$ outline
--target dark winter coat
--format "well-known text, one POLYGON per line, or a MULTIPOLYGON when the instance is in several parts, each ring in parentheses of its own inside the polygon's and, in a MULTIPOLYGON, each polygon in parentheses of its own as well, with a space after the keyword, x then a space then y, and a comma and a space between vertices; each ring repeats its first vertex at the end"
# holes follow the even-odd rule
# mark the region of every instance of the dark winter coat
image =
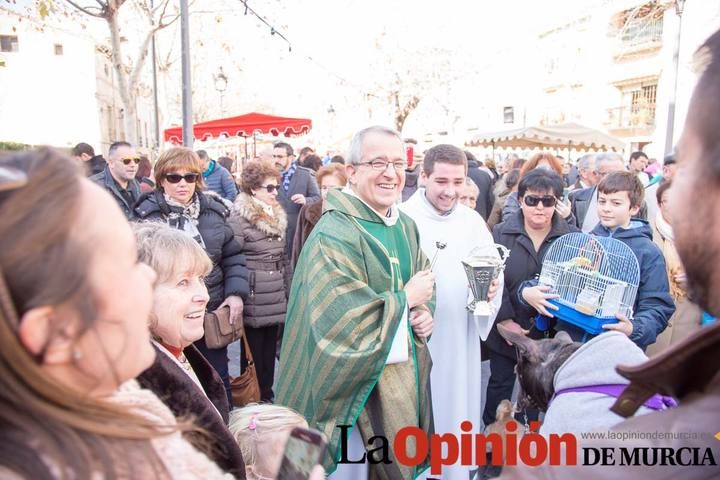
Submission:
MULTIPOLYGON (((567 222, 556 213, 552 219, 552 228, 537 253, 532 242, 525 229, 523 211, 517 211, 500 224, 496 226, 493 232, 494 241, 504 246, 511 251, 504 272, 504 285, 502 303, 496 319, 496 323, 510 318, 527 330, 532 328, 537 312, 518 297, 519 290, 523 283, 536 277, 542 269, 542 260, 549 247, 556 239, 565 234, 578 231, 577 228, 567 222)), ((516 355, 514 347, 509 346, 499 334, 495 325, 488 335, 486 345, 494 352, 515 359, 516 355)), ((540 338, 539 332, 533 330, 531 337, 540 338)))
POLYGON ((121 188, 114 179, 107 165, 103 171, 90 177, 90 180, 107 190, 112 196, 128 220, 134 219, 133 207, 141 195, 141 191, 140 186, 136 179, 131 179, 128 183, 127 189, 126 189, 129 199, 124 196, 121 192, 121 188))
POLYGON ((594 195, 596 195, 596 186, 589 187, 571 191, 568 196, 571 207, 571 211, 576 220, 578 228, 582 228, 586 216, 594 195))
POLYGON ((245 257, 249 273, 249 285, 250 293, 245 302, 243 314, 245 325, 254 328, 268 327, 284 323, 287 307, 287 276, 288 262, 285 253, 285 232, 287 228, 287 217, 283 209, 279 204, 273 207, 274 216, 268 215, 252 197, 245 193, 240 193, 234 203, 229 223, 234 233, 236 241, 245 257))
POLYGON ((478 161, 470 160, 469 159, 467 176, 474 181, 478 188, 479 192, 476 204, 475 210, 487 221, 492 210, 495 199, 493 189, 493 180, 490 174, 480 169, 478 161))
POLYGON ((90 176, 96 175, 104 171, 107 165, 106 160, 100 155, 94 155, 87 163, 88 170, 87 175, 90 176))
POLYGON ((614 238, 626 244, 637 257, 640 269, 640 282, 635 303, 633 309, 633 330, 630 339, 640 347, 644 349, 655 341, 658 335, 667 327, 668 321, 675 310, 674 302, 670 294, 665 261, 661 251, 653 241, 652 230, 648 223, 643 220, 633 220, 629 229, 618 228, 614 232, 599 224, 592 230, 591 235, 614 238))
POLYGON ((307 204, 301 208, 298 218, 298 222, 293 242, 291 262, 292 268, 294 271, 302 249, 310 234, 322 215, 323 203, 323 199, 307 204))
POLYGON ((306 198, 306 203, 312 202, 321 198, 317 182, 315 178, 315 172, 307 168, 298 165, 290 181, 288 191, 285 191, 281 183, 278 193, 278 200, 287 214, 287 223, 288 225, 286 239, 286 255, 290 257, 298 216, 302 205, 292 202, 291 197, 297 194, 303 194, 306 198))
MULTIPOLYGON (((214 195, 197 192, 200 202, 200 212, 198 220, 198 229, 205 244, 205 249, 213 264, 212 270, 205 280, 210 298, 207 308, 208 311, 216 310, 227 296, 238 295, 245 300, 249 292, 248 279, 248 273, 240 247, 235 240, 232 230, 227 222, 229 214, 229 209, 221 199, 214 195)), ((165 200, 162 192, 157 190, 151 193, 142 195, 135 209, 138 219, 143 220, 167 221, 167 216, 175 207, 169 206, 165 200)))
POLYGON ((220 468, 240 478, 245 478, 245 468, 240 450, 228 428, 229 408, 224 386, 218 374, 195 347, 191 345, 184 349, 185 356, 202 386, 202 391, 188 374, 156 346, 156 359, 152 366, 141 374, 137 379, 141 386, 154 392, 170 409, 177 418, 193 418, 194 423, 209 434, 207 440, 201 437, 200 442, 209 440, 212 447, 204 451, 220 468))
POLYGON ((228 170, 214 160, 211 160, 207 171, 202 174, 206 185, 206 190, 212 191, 231 202, 235 200, 237 196, 238 190, 232 175, 228 170))
POLYGON ((406 170, 405 180, 405 184, 401 193, 402 202, 406 201, 417 191, 420 172, 419 166, 417 166, 411 170, 406 170))

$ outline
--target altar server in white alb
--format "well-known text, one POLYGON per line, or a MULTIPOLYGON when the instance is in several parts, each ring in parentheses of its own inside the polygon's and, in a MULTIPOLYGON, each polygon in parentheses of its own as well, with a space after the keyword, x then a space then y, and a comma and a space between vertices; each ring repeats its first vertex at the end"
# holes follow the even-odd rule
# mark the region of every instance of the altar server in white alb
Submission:
MULTIPOLYGON (((423 164, 424 186, 399 207, 416 222, 420 235, 421 248, 431 261, 437 255, 433 268, 436 278, 436 304, 434 328, 429 344, 432 359, 431 384, 435 432, 441 434, 448 433, 461 434, 460 425, 464 420, 472 421, 474 432, 480 432, 482 427, 481 390, 480 337, 486 338, 499 309, 502 296, 502 276, 492 284, 489 297, 491 315, 480 318, 468 313, 469 283, 461 262, 476 249, 481 249, 483 253, 497 255, 492 236, 485 222, 477 212, 457 202, 464 186, 467 169, 467 159, 463 151, 451 145, 437 145, 426 152, 423 164)), ((443 480, 468 480, 470 468, 457 465, 443 468, 442 475, 443 480)))

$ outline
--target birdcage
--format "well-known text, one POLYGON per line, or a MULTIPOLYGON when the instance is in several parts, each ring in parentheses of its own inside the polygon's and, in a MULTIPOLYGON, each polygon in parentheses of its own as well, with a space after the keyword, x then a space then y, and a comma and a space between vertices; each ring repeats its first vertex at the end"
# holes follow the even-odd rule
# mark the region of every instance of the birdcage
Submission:
POLYGON ((632 315, 640 277, 638 260, 630 248, 620 241, 606 237, 596 237, 581 233, 571 233, 558 238, 549 248, 544 258, 539 283, 552 287, 552 292, 560 297, 549 301, 560 309, 552 313, 558 318, 575 325, 592 334, 603 333, 602 325, 617 322, 616 314, 621 314, 630 319, 632 315))

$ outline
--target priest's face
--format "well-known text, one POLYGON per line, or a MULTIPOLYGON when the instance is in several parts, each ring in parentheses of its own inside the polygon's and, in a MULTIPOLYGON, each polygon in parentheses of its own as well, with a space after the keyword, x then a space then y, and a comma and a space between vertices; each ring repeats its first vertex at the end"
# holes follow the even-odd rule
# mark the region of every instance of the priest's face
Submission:
POLYGON ((441 162, 438 162, 433 165, 433 169, 432 173, 428 175, 423 170, 422 175, 425 180, 425 193, 427 199, 439 213, 446 213, 453 209, 457 203, 458 199, 464 188, 466 173, 464 164, 459 165, 441 162))
POLYGON ((387 213, 388 209, 398 201, 405 184, 405 176, 406 158, 404 146, 401 140, 393 135, 371 132, 364 137, 361 161, 357 164, 347 166, 349 181, 354 191, 360 198, 377 211, 383 214, 387 213))

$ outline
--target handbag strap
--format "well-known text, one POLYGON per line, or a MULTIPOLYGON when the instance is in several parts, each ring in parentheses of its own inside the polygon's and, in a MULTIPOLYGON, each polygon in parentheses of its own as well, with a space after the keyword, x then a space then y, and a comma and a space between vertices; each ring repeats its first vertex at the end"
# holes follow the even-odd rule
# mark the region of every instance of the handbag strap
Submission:
POLYGON ((246 362, 248 366, 254 364, 254 361, 250 347, 246 337, 245 331, 243 328, 241 335, 242 335, 243 347, 244 354, 246 362))

